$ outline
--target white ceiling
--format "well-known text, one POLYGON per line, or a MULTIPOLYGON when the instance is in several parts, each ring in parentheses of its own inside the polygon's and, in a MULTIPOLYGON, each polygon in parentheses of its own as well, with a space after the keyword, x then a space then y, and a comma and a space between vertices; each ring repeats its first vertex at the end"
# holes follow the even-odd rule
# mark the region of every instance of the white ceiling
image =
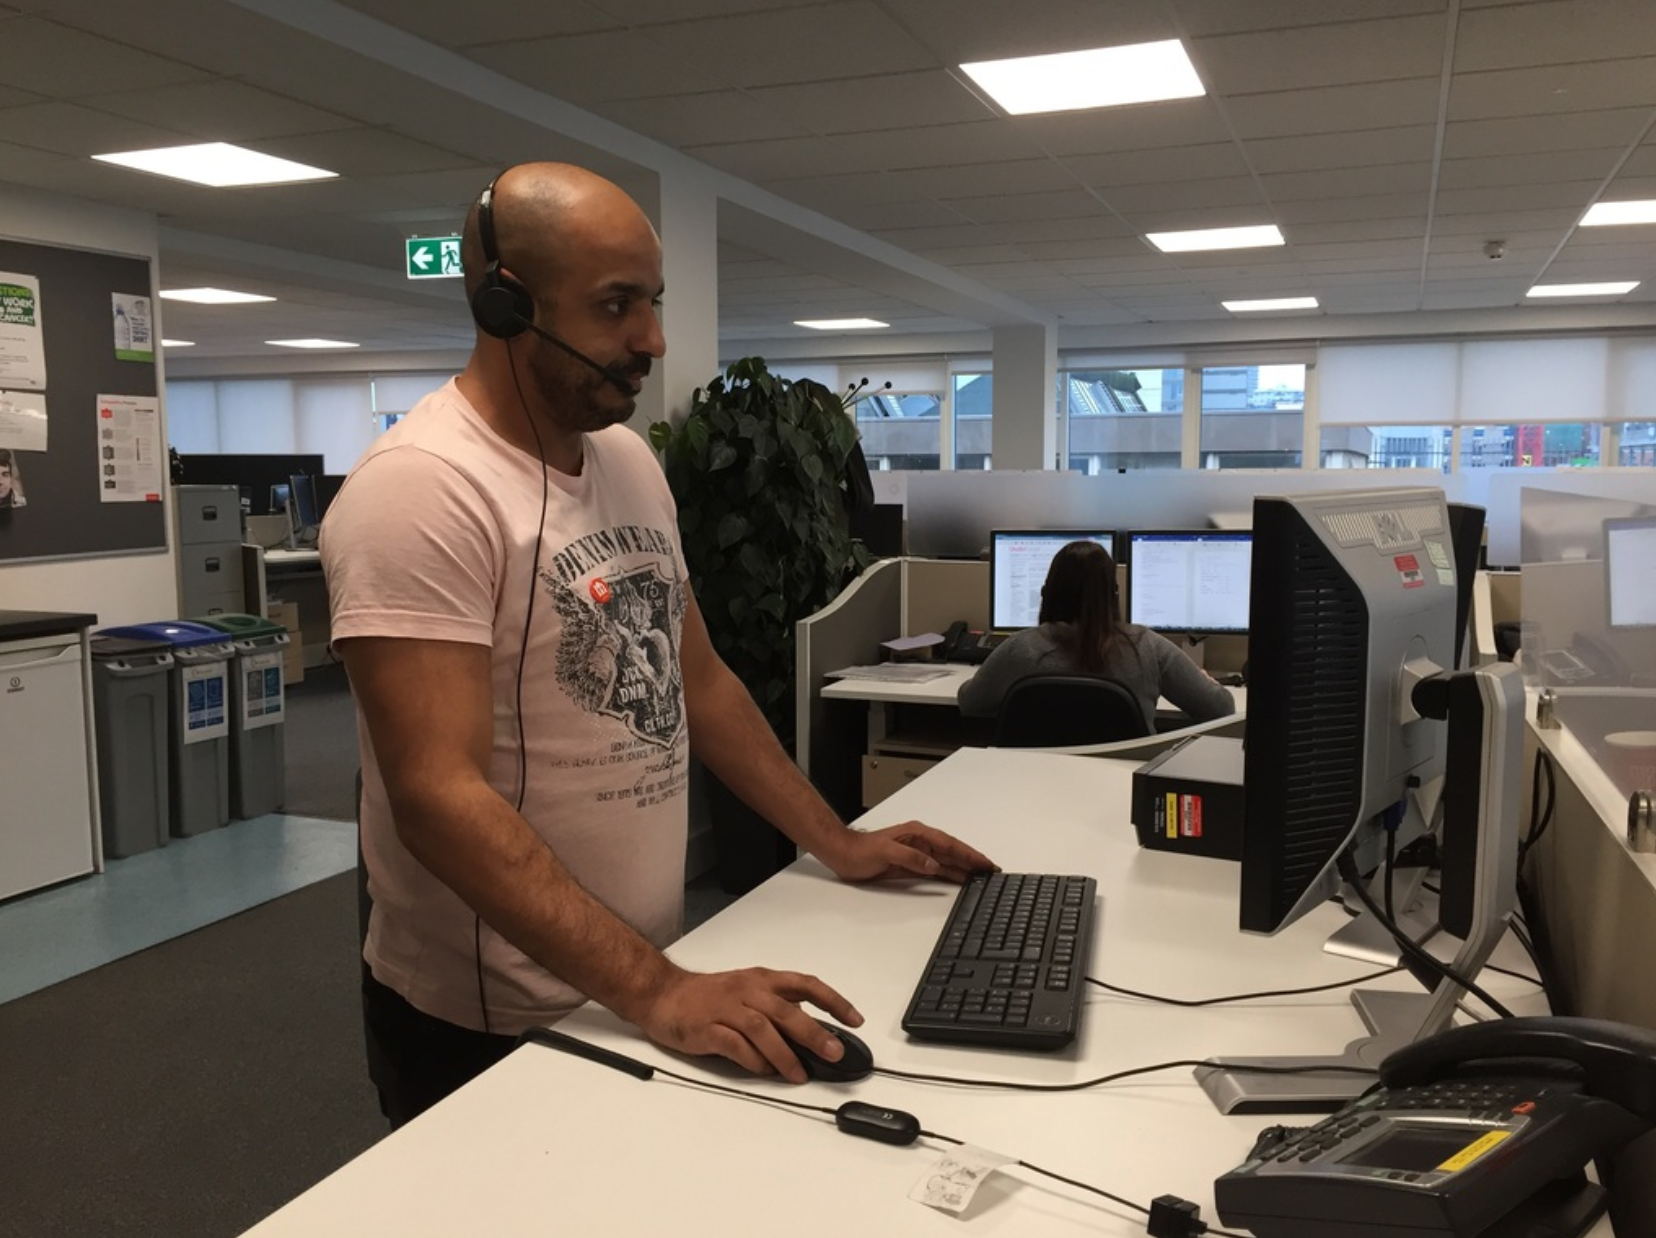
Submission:
POLYGON ((376 351, 465 348, 471 337, 455 281, 410 283, 400 275, 405 236, 453 230, 482 185, 503 163, 532 158, 572 158, 647 194, 657 171, 687 156, 727 175, 720 225, 720 336, 725 342, 798 339, 797 317, 874 315, 908 336, 967 331, 1011 321, 1057 321, 1067 341, 1179 335, 1228 316, 1220 300, 1313 294, 1323 302, 1317 321, 1282 324, 1284 333, 1315 336, 1341 317, 1435 310, 1541 314, 1522 300, 1532 283, 1640 278, 1618 321, 1656 324, 1656 227, 1576 230, 1593 201, 1656 196, 1656 4, 1649 0, 736 0, 472 0, 153 0, 125 5, 84 0, 0 0, 0 181, 152 212, 161 219, 164 283, 226 283, 274 293, 278 303, 233 312, 168 304, 166 332, 199 341, 192 358, 258 355, 265 337, 335 335, 376 351), (975 59, 1181 37, 1210 93, 1204 99, 1012 119, 978 96, 957 67, 975 59), (92 153, 203 140, 231 141, 341 172, 334 182, 214 191, 91 162, 92 153), (1281 249, 1165 256, 1141 239, 1145 231, 1278 222, 1290 243, 1281 249), (1483 256, 1489 240, 1505 242, 1503 261, 1483 256))

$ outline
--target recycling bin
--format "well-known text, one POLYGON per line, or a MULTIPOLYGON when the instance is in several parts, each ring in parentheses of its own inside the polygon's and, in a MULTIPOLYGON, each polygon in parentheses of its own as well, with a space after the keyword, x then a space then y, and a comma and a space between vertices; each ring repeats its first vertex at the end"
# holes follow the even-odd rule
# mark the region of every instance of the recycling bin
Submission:
POLYGON ((97 635, 166 643, 174 663, 169 694, 169 823, 172 837, 193 837, 229 822, 229 675, 234 652, 226 634, 197 623, 179 620, 104 629, 97 635))
POLYGON ((131 639, 98 635, 91 638, 93 692, 99 790, 105 856, 122 859, 166 844, 169 836, 169 692, 174 663, 168 642, 131 639))
POLYGON ((285 802, 285 692, 283 663, 290 636, 282 625, 255 615, 231 613, 203 617, 196 622, 223 633, 231 640, 235 660, 231 678, 230 713, 230 811, 235 819, 247 819, 281 810, 285 802))

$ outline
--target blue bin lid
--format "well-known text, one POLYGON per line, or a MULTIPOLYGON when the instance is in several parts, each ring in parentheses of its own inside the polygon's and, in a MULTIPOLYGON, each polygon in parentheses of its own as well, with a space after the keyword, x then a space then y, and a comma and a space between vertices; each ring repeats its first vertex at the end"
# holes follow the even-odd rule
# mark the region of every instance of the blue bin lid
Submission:
POLYGON ((224 644, 228 639, 226 634, 199 623, 175 620, 101 629, 96 635, 101 636, 160 643, 173 648, 184 648, 212 644, 224 644))

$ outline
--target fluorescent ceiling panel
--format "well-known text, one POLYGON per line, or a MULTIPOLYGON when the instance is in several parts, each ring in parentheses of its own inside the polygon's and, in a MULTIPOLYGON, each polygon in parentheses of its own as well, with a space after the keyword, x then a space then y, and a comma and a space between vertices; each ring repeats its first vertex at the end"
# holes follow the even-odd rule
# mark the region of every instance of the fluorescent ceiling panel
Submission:
POLYGON ((354 348, 359 347, 359 343, 316 338, 300 338, 284 340, 266 340, 265 344, 275 346, 305 349, 354 348))
POLYGON ((257 303, 275 301, 274 297, 209 287, 163 290, 159 293, 160 299, 215 305, 257 303))
POLYGON ((1656 223, 1656 199, 1597 203, 1589 209, 1580 221, 1580 226, 1585 227, 1656 223))
POLYGON ((1572 297, 1617 296, 1626 294, 1639 286, 1639 281, 1611 282, 1545 285, 1538 285, 1530 289, 1526 295, 1530 297, 1572 297))
POLYGON ((1266 299, 1225 301, 1221 303, 1226 310, 1240 313, 1308 309, 1314 309, 1320 307, 1317 298, 1312 296, 1266 299))
POLYGON ((843 319, 808 320, 795 320, 794 325, 817 330, 845 330, 878 329, 889 327, 888 323, 868 318, 849 318, 843 319))
POLYGON ((1020 115, 1079 110, 1202 96, 1206 92, 1182 44, 1177 39, 1139 44, 964 64, 959 67, 1009 114, 1020 115))
POLYGON ((1279 246, 1285 245, 1285 239, 1276 224, 1210 229, 1203 229, 1146 234, 1146 239, 1163 252, 1169 253, 1279 246))
POLYGON ((153 174, 212 187, 228 187, 279 184, 334 178, 338 173, 263 154, 227 143, 202 144, 94 155, 95 160, 153 174))

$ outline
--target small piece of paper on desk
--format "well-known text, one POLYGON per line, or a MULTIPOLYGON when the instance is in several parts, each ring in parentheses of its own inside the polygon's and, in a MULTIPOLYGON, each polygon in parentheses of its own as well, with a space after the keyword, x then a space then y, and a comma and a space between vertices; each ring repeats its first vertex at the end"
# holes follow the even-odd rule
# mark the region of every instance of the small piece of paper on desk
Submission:
POLYGON ((960 1215, 968 1208, 977 1190, 995 1169, 1014 1161, 1014 1157, 962 1144, 948 1152, 910 1189, 909 1198, 933 1208, 960 1215))
POLYGON ((896 638, 882 642, 882 647, 894 653, 907 653, 930 648, 942 643, 943 637, 936 633, 926 633, 912 636, 896 638))
POLYGON ((836 679, 859 679, 892 682, 917 683, 948 676, 951 672, 949 667, 940 665, 891 663, 848 667, 826 672, 825 678, 836 679))

